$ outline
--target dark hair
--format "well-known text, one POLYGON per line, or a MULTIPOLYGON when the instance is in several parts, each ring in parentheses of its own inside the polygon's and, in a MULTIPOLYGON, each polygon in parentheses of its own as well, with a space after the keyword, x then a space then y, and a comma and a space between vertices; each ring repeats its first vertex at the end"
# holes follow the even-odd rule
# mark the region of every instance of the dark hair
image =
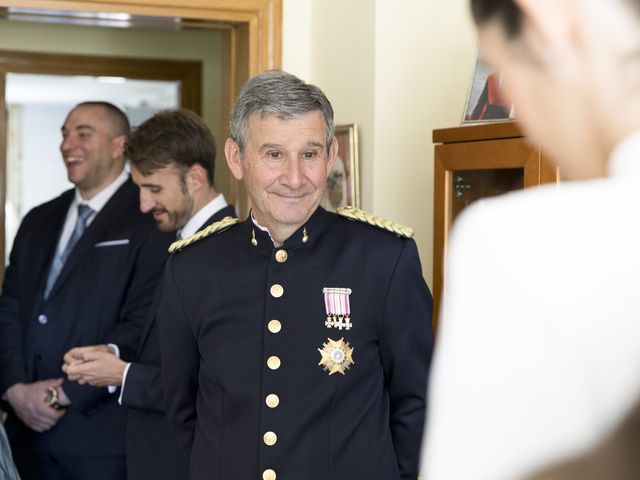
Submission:
POLYGON ((243 154, 249 134, 249 120, 253 114, 258 113, 262 119, 270 115, 275 115, 284 120, 299 117, 308 113, 318 111, 322 113, 325 121, 326 131, 326 145, 328 150, 334 137, 334 114, 331 104, 323 92, 316 86, 305 82, 293 75, 279 70, 271 70, 259 74, 250 79, 243 87, 237 98, 231 115, 230 124, 231 137, 238 145, 243 154))
POLYGON ((127 142, 125 155, 133 166, 143 175, 149 175, 155 171, 171 165, 176 167, 184 174, 195 164, 199 164, 205 169, 209 182, 213 186, 216 145, 214 137, 208 128, 198 115, 186 109, 160 111, 152 116, 137 127, 127 142))
POLYGON ((129 121, 125 113, 120 109, 111 103, 103 101, 88 101, 77 104, 72 111, 82 107, 96 107, 103 108, 106 112, 112 128, 114 136, 124 135, 128 137, 130 134, 130 126, 129 121))
POLYGON ((499 20, 502 24, 506 32, 509 37, 516 37, 520 32, 522 24, 522 13, 512 0, 471 0, 471 8, 474 19, 477 25, 482 25, 493 20, 499 20))

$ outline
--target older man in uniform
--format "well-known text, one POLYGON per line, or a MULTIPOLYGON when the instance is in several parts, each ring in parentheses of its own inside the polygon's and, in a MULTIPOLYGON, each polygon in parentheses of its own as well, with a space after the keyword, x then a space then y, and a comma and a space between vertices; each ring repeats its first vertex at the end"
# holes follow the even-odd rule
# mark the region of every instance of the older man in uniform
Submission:
POLYGON ((226 159, 235 178, 243 180, 254 208, 244 223, 230 218, 172 246, 176 252, 168 261, 159 316, 164 389, 173 393, 165 397, 169 416, 186 444, 191 446, 190 479, 231 479, 366 479, 371 480, 416 479, 425 408, 425 394, 433 341, 431 325, 432 299, 421 273, 417 250, 409 229, 355 209, 346 209, 338 216, 319 207, 339 147, 334 136, 333 109, 322 91, 285 72, 271 71, 256 76, 243 87, 232 112, 231 135, 225 146, 226 159))

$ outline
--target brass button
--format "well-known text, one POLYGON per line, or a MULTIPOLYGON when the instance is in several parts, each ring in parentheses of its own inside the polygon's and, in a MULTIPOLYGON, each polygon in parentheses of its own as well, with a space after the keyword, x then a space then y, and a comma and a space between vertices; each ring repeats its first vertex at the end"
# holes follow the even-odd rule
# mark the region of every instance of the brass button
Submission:
POLYGON ((274 394, 270 394, 266 397, 265 401, 266 405, 270 408, 276 408, 279 404, 279 399, 278 395, 274 394))
POLYGON ((279 333, 281 330, 282 326, 280 321, 276 319, 274 319, 268 322, 268 330, 272 333, 279 333))
POLYGON ((264 471, 262 475, 263 480, 276 480, 276 473, 275 471, 271 469, 268 469, 264 471))
POLYGON ((268 366, 271 370, 275 370, 279 369, 281 365, 281 361, 279 357, 275 356, 270 356, 267 361, 268 366))
POLYGON ((279 284, 275 284, 271 286, 270 291, 271 295, 275 298, 279 298, 283 296, 284 292, 284 288, 280 285, 279 284))
POLYGON ((264 434, 263 439, 264 443, 268 446, 272 446, 276 444, 277 442, 277 435, 273 432, 269 431, 264 434))
POLYGON ((286 262, 288 258, 288 254, 286 250, 280 249, 275 254, 275 258, 278 263, 284 263, 286 262))

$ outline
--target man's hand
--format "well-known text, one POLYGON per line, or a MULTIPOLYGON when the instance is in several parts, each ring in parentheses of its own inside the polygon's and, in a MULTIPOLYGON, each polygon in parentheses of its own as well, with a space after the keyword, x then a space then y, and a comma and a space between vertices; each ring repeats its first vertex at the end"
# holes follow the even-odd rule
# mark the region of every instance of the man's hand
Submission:
POLYGON ((90 347, 83 347, 79 349, 74 349, 65 356, 65 364, 61 367, 70 380, 77 381, 81 384, 87 384, 98 387, 115 386, 120 386, 122 383, 122 377, 127 363, 117 358, 114 354, 96 350, 82 350, 90 347), (66 363, 66 356, 74 350, 81 350, 82 360, 81 362, 66 363))
MULTIPOLYGON (((109 346, 104 344, 99 344, 97 345, 93 345, 81 347, 76 347, 71 349, 65 354, 63 359, 64 363, 62 369, 68 376, 69 380, 73 381, 77 381, 81 378, 76 375, 70 375, 68 371, 68 367, 81 364, 87 361, 85 357, 88 352, 97 352, 114 353, 113 349, 109 346)), ((83 384, 87 382, 79 382, 83 384)))
POLYGON ((63 379, 49 379, 27 384, 21 383, 15 384, 6 391, 5 396, 15 413, 22 422, 34 431, 41 433, 50 429, 65 415, 65 410, 57 410, 44 403, 48 388, 52 387, 60 390, 63 379))

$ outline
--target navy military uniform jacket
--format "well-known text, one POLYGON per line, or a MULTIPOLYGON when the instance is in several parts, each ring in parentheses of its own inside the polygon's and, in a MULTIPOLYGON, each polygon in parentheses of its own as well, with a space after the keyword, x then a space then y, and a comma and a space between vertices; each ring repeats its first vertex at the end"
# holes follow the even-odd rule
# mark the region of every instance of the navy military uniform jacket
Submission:
POLYGON ((425 411, 425 395, 433 341, 431 322, 432 299, 422 276, 415 242, 366 224, 352 221, 318 208, 307 223, 279 248, 249 220, 185 247, 168 260, 159 316, 163 379, 169 418, 180 430, 183 441, 192 446, 189 477, 196 480, 259 479, 295 480, 416 479, 425 411), (326 326, 327 314, 323 288, 350 288, 350 329, 326 326), (336 361, 318 365, 325 356, 336 361), (253 231, 258 245, 251 245, 253 231))

